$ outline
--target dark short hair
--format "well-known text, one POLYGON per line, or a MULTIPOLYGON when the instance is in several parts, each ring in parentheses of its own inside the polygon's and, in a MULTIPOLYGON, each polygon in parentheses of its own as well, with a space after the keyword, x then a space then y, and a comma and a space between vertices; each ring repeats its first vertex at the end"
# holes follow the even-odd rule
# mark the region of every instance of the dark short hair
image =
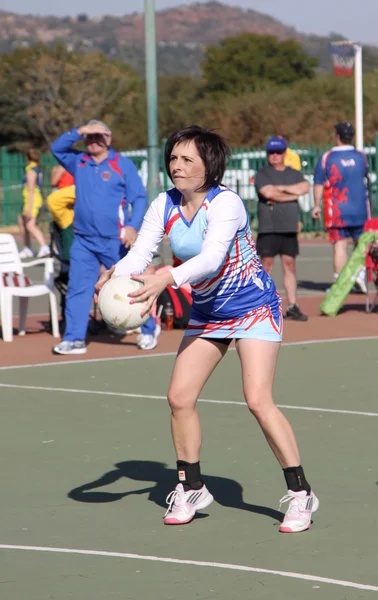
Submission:
POLYGON ((28 160, 39 163, 40 159, 40 151, 34 148, 32 148, 28 150, 26 155, 28 160))
POLYGON ((355 132, 354 128, 352 124, 348 122, 343 122, 336 125, 335 124, 335 129, 336 133, 339 137, 341 142, 344 143, 350 143, 353 139, 355 132))
POLYGON ((165 165, 167 173, 171 178, 170 165, 170 160, 173 149, 176 144, 194 141, 199 155, 203 162, 205 167, 205 180, 203 185, 197 191, 206 191, 212 187, 216 187, 221 184, 226 167, 227 160, 231 154, 230 149, 222 136, 216 133, 212 130, 193 125, 177 131, 172 134, 167 140, 165 148, 165 165))

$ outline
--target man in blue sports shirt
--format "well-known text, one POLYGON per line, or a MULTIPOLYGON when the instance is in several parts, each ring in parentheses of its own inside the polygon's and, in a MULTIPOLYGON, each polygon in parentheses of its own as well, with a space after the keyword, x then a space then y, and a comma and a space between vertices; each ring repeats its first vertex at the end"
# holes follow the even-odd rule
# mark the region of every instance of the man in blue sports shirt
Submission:
MULTIPOLYGON (((344 122, 335 125, 336 137, 336 146, 322 156, 317 163, 314 176, 314 207, 312 211, 313 218, 320 219, 321 213, 321 203, 323 199, 324 224, 333 247, 334 281, 337 277, 348 260, 348 239, 352 238, 355 245, 363 231, 364 222, 369 218, 370 211, 367 185, 368 165, 367 159, 364 153, 355 149, 352 142, 355 133, 352 124, 344 122)), ((357 287, 366 294, 365 272, 363 268, 356 282, 357 287)))
MULTIPOLYGON (((87 350, 85 341, 92 298, 102 263, 108 269, 122 258, 135 241, 144 216, 147 204, 146 193, 136 168, 131 160, 122 156, 111 147, 111 131, 103 122, 92 120, 85 125, 63 134, 51 145, 51 151, 60 164, 75 177, 76 197, 74 213, 74 227, 75 237, 70 254, 69 280, 65 313, 66 325, 62 343, 54 346, 53 351, 58 354, 84 354, 87 350), (82 138, 86 146, 86 152, 75 150, 71 147, 82 138), (129 205, 132 209, 131 219, 128 213, 129 205)), ((143 349, 151 349, 156 346, 158 333, 153 317, 143 327, 138 346, 143 349)))

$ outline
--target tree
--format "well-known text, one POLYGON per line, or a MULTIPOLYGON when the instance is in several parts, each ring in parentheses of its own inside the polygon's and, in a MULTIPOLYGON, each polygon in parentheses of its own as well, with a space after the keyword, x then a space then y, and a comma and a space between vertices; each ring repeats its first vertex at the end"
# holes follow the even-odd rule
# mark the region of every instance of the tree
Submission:
POLYGON ((227 38, 221 42, 220 46, 209 46, 205 52, 205 59, 202 64, 203 75, 206 82, 206 89, 210 92, 223 92, 238 95, 255 91, 264 86, 267 82, 279 85, 289 85, 301 79, 312 79, 315 75, 316 59, 309 58, 295 40, 280 41, 272 36, 262 36, 254 34, 244 33, 238 36, 227 38))
POLYGON ((184 76, 169 77, 160 77, 158 82, 159 98, 159 133, 162 138, 168 137, 174 131, 192 124, 198 124, 201 117, 201 103, 199 102, 200 90, 200 83, 193 81, 190 77, 184 76))
POLYGON ((138 78, 127 65, 122 65, 115 62, 109 62, 102 53, 91 53, 80 55, 69 51, 63 46, 57 46, 51 50, 43 46, 37 46, 32 49, 19 49, 3 58, 0 68, 0 80, 2 87, 0 102, 6 100, 9 112, 8 126, 10 134, 13 126, 13 134, 20 127, 39 134, 48 145, 62 132, 91 118, 103 119, 111 114, 115 103, 131 94, 138 78))

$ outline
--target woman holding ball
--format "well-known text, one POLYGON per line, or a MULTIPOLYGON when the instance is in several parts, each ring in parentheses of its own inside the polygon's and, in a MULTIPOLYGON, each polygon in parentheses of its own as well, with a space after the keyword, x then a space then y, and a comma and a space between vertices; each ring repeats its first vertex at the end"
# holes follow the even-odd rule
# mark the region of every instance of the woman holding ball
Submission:
POLYGON ((288 509, 279 531, 291 533, 310 528, 312 512, 318 510, 319 502, 304 475, 294 434, 288 421, 274 403, 272 395, 273 380, 282 334, 281 300, 271 279, 263 269, 256 252, 243 202, 237 194, 221 185, 230 151, 223 138, 210 130, 193 125, 171 135, 166 144, 164 165, 175 187, 159 195, 152 203, 146 214, 138 237, 129 254, 101 277, 97 285, 98 291, 111 275, 127 275, 144 282, 144 286, 131 295, 133 302, 149 302, 144 310, 149 310, 163 290, 169 285, 179 286, 191 283, 193 301, 191 318, 178 351, 168 392, 173 440, 177 458, 177 486, 167 497, 168 507, 164 522, 171 525, 191 522, 197 511, 209 505, 213 499, 202 478, 200 467, 201 427, 196 405, 202 388, 227 351, 229 345, 234 339, 241 364, 244 395, 249 409, 258 422, 283 471, 288 490, 281 503, 288 502, 288 509), (181 260, 182 264, 162 274, 141 275, 159 246, 164 234, 168 236, 173 254, 181 260))

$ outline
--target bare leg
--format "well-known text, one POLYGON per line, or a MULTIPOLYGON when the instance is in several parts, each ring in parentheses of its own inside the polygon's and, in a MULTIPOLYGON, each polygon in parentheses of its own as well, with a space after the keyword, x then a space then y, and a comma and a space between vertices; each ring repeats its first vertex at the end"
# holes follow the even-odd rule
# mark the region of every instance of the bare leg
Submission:
POLYGON ((295 258, 287 255, 281 255, 281 262, 283 270, 283 283, 287 299, 289 305, 296 304, 296 296, 297 286, 296 269, 295 258))
POLYGON ((171 423, 173 441, 178 459, 192 463, 198 462, 199 458, 202 438, 201 427, 196 405, 201 390, 215 368, 227 351, 227 345, 196 337, 184 337, 180 346, 174 367, 168 394, 168 401, 172 412, 171 423))
POLYGON ((42 247, 46 244, 44 236, 42 232, 36 224, 36 219, 33 217, 27 221, 25 226, 28 233, 32 235, 36 240, 38 244, 42 247))
POLYGON ((337 240, 333 245, 333 257, 334 273, 339 274, 345 265, 348 259, 348 239, 337 240))
POLYGON ((21 233, 23 237, 25 247, 30 247, 31 240, 30 239, 30 235, 27 229, 26 228, 26 220, 25 218, 21 213, 18 217, 18 223, 20 230, 21 233))
POLYGON ((243 390, 248 407, 257 420, 270 446, 282 468, 300 465, 300 457, 295 437, 291 426, 286 418, 274 403, 272 393, 273 382, 280 343, 251 339, 240 339, 237 343, 237 349, 241 363, 242 369, 243 390))
POLYGON ((270 276, 274 265, 274 257, 261 257, 260 259, 263 267, 264 269, 268 274, 270 276))

